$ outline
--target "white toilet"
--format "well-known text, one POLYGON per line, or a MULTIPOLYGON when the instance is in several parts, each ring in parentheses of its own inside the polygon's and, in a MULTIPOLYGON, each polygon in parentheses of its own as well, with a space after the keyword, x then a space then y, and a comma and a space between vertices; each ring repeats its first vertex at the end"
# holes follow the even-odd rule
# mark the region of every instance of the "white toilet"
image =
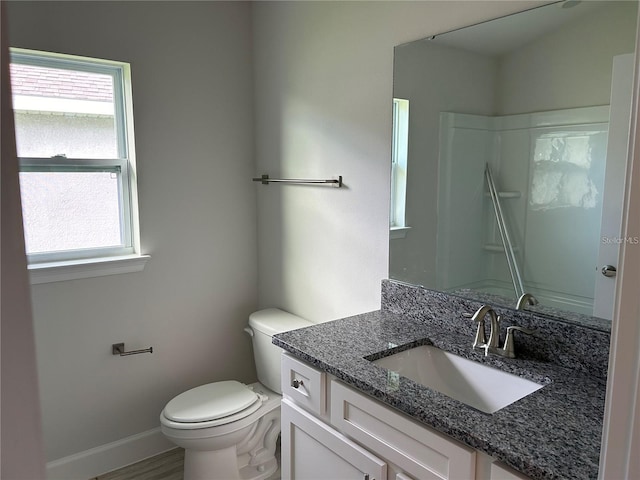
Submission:
POLYGON ((177 396, 166 405, 160 416, 162 433, 172 442, 185 449, 184 480, 261 480, 270 477, 278 468, 275 456, 276 444, 280 429, 281 376, 280 371, 280 355, 283 350, 270 343, 274 334, 311 325, 308 321, 278 309, 272 308, 252 313, 249 318, 249 326, 244 329, 252 338, 254 356, 259 382, 248 385, 233 380, 217 382, 196 387, 177 396))

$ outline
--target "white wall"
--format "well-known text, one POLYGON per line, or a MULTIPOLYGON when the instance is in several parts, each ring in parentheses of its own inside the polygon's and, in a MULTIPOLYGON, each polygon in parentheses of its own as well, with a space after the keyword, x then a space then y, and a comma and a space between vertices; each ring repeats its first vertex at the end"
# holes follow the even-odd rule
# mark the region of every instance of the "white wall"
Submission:
POLYGON ((502 254, 485 250, 485 244, 496 244, 495 239, 490 235, 495 219, 489 200, 485 196, 485 163, 497 161, 499 145, 492 130, 493 123, 490 116, 448 113, 441 113, 440 135, 432 149, 439 150, 437 185, 432 186, 438 191, 437 216, 439 221, 435 229, 431 226, 430 230, 437 230, 437 252, 433 251, 430 255, 437 255, 437 277, 429 284, 439 290, 451 291, 463 288, 480 289, 497 293, 486 288, 494 286, 495 282, 488 274, 488 265, 502 254))
POLYGON ((0 334, 1 370, 0 401, 1 407, 0 478, 16 480, 35 480, 43 478, 45 471, 34 337, 23 236, 15 139, 11 133, 13 129, 13 117, 11 97, 8 89, 3 87, 9 83, 9 55, 7 44, 5 3, 0 5, 1 62, 0 83, 2 87, 0 95, 2 134, 0 138, 0 201, 1 205, 0 272, 1 291, 0 296, 0 334))
POLYGON ((525 9, 541 2, 472 2, 258 2, 253 6, 256 108, 256 149, 257 173, 297 177, 329 177, 335 174, 343 174, 346 187, 342 190, 285 186, 260 186, 258 197, 259 292, 260 306, 278 306, 315 321, 323 321, 380 308, 380 280, 387 277, 393 46, 493 17, 525 9))
POLYGON ((497 105, 496 113, 502 115, 600 105, 608 105, 610 101, 613 56, 633 52, 636 30, 637 2, 627 1, 617 1, 579 17, 563 27, 520 49, 502 57, 499 64, 497 105))
MULTIPOLYGON (((438 217, 435 205, 445 197, 439 190, 438 183, 447 173, 439 171, 441 112, 459 112, 489 115, 493 113, 496 76, 496 60, 491 57, 441 45, 426 40, 421 42, 414 42, 396 47, 394 57, 393 96, 409 100, 410 122, 408 143, 409 157, 407 189, 407 223, 411 228, 405 238, 391 239, 390 246, 389 276, 411 283, 438 288, 442 287, 442 278, 436 279, 436 258, 443 259, 444 255, 437 256, 437 236, 442 233, 436 228, 438 217)), ((447 243, 456 239, 468 243, 463 237, 462 231, 475 231, 469 221, 477 212, 466 209, 467 216, 449 227, 459 235, 452 235, 447 239, 447 243)), ((467 191, 469 197, 457 197, 462 204, 479 192, 467 191)), ((463 259, 458 258, 459 262, 469 265, 463 259)), ((482 179, 483 168, 481 164, 480 173, 482 179)), ((467 155, 479 146, 475 145, 467 155)), ((477 252, 470 252, 472 257, 477 252)))
POLYGON ((8 5, 10 45, 131 62, 132 71, 142 249, 152 257, 144 272, 32 286, 32 294, 46 456, 51 461, 158 427, 160 412, 167 401, 179 392, 202 383, 231 378, 247 381, 255 380, 249 339, 242 331, 249 313, 257 307, 256 195, 252 182, 253 164, 251 17, 249 4, 213 2, 176 3, 172 2, 18 2, 8 5), (124 341, 130 349, 154 346, 154 353, 122 358, 111 356, 111 343, 124 341))

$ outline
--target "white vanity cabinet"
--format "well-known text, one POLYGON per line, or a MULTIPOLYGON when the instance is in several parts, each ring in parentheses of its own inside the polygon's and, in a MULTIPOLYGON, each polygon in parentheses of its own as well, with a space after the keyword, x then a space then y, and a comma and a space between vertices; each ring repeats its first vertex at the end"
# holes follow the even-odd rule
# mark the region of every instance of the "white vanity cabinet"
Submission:
POLYGON ((282 405, 281 468, 283 480, 357 480, 434 480, 438 479, 469 480, 528 480, 524 476, 495 461, 489 456, 460 443, 415 421, 378 401, 357 391, 334 378, 285 353, 282 358, 282 376, 283 398, 282 405))
POLYGON ((374 455, 328 425, 327 420, 327 374, 316 369, 284 353, 282 359, 282 391, 284 396, 281 407, 281 450, 282 454, 281 469, 281 478, 286 479, 311 480, 346 479, 387 480, 387 463, 374 455))

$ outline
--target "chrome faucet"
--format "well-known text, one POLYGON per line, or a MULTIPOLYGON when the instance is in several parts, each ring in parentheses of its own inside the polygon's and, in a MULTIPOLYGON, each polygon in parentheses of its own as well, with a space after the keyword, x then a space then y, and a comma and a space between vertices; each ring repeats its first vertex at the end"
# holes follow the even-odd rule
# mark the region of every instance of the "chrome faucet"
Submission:
POLYGON ((538 304, 538 300, 531 294, 527 293, 524 293, 518 298, 516 306, 516 310, 523 310, 525 306, 530 305, 530 306, 534 306, 538 304))
POLYGON ((483 348, 486 356, 493 354, 510 358, 515 358, 513 332, 517 330, 527 334, 533 334, 537 331, 518 326, 510 326, 506 328, 506 334, 504 344, 502 348, 499 347, 500 338, 500 330, 501 316, 497 314, 489 305, 482 305, 470 318, 478 324, 475 338, 473 344, 473 348, 483 348), (490 321, 490 332, 489 339, 486 338, 485 325, 485 317, 489 313, 490 321))

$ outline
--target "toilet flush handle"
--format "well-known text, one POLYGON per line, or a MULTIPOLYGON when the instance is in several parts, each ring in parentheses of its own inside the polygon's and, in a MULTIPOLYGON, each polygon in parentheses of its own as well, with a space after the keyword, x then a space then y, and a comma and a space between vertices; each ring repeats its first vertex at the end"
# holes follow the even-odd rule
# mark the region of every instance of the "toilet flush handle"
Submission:
POLYGON ((254 334, 253 330, 249 327, 245 327, 244 330, 249 336, 253 337, 254 335, 254 334))

